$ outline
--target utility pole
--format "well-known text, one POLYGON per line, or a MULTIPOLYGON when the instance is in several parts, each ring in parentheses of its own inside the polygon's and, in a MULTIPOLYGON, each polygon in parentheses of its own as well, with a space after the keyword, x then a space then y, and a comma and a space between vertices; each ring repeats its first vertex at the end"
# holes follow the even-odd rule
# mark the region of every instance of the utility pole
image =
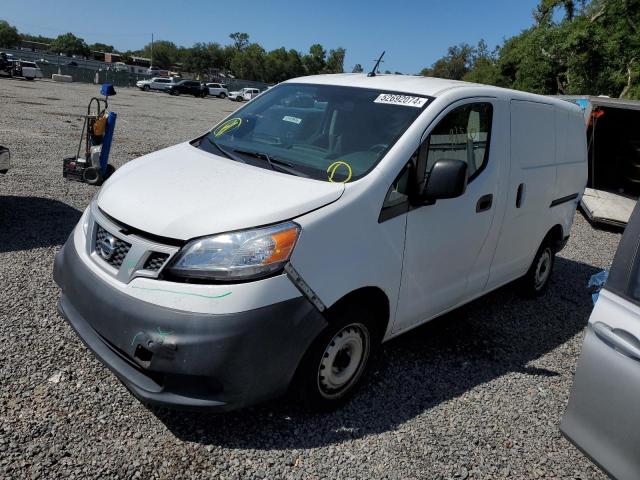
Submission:
POLYGON ((152 32, 151 37, 151 55, 150 64, 150 68, 153 68, 153 49, 154 39, 154 35, 152 32))

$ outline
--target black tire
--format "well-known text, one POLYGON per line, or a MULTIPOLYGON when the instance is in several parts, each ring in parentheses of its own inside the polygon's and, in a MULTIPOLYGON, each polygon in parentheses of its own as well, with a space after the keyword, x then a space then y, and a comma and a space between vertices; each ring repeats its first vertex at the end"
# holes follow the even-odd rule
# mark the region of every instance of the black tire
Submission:
POLYGON ((29 81, 33 81, 35 77, 24 77, 25 79, 29 81))
POLYGON ((150 90, 150 86, 148 85, 143 85, 142 90, 146 92, 148 92, 150 90))
POLYGON ((175 89, 171 91, 171 94, 175 96, 179 96, 180 94, 180 92, 176 89, 175 89))
POLYGON ((543 295, 547 290, 555 261, 555 251, 552 242, 546 239, 539 248, 529 269, 525 275, 520 280, 520 291, 526 297, 537 297, 543 295))
POLYGON ((237 96, 236 99, 236 101, 241 102, 243 101, 243 97, 241 96, 237 96))
POLYGON ((227 95, 223 92, 221 92, 218 96, 219 98, 224 99, 225 99, 227 95))
POLYGON ((375 312, 366 306, 350 303, 328 314, 330 320, 329 324, 315 339, 305 354, 296 372, 292 386, 293 393, 307 409, 315 411, 330 411, 342 405, 355 393, 380 342, 381 337, 375 328, 375 312))
POLYGON ((84 182, 91 185, 99 185, 103 182, 103 178, 99 168, 93 166, 86 168, 83 172, 82 177, 84 182))

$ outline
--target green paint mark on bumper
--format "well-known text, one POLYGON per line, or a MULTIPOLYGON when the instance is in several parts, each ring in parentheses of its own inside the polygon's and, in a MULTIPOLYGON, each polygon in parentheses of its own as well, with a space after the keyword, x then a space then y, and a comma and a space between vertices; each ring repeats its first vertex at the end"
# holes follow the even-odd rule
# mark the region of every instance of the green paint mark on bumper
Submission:
POLYGON ((215 299, 222 298, 228 296, 232 294, 232 292, 227 292, 223 294, 217 295, 210 295, 194 293, 169 290, 157 288, 150 288, 135 286, 130 287, 136 289, 148 291, 154 291, 167 293, 171 293, 179 295, 192 296, 204 298, 215 299))

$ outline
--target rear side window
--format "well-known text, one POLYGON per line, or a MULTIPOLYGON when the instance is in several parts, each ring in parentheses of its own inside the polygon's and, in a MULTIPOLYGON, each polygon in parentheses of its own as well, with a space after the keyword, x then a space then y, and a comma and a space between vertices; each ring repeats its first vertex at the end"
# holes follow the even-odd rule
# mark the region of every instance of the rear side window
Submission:
POLYGON ((466 162, 468 166, 469 181, 476 177, 485 167, 488 159, 493 109, 491 104, 482 102, 463 105, 452 110, 439 122, 429 135, 427 142, 427 162, 426 171, 429 172, 436 161, 443 159, 454 159, 466 162))

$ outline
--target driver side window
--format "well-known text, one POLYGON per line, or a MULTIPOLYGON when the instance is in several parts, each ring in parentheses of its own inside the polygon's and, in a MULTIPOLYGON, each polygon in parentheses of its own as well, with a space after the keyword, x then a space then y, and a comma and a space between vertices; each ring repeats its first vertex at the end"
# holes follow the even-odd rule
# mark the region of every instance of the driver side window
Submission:
POLYGON ((430 172, 434 163, 441 159, 457 159, 467 163, 468 181, 471 182, 486 166, 488 158, 493 109, 491 103, 473 103, 460 106, 449 112, 434 128, 426 141, 427 148, 426 157, 426 172, 430 172))

